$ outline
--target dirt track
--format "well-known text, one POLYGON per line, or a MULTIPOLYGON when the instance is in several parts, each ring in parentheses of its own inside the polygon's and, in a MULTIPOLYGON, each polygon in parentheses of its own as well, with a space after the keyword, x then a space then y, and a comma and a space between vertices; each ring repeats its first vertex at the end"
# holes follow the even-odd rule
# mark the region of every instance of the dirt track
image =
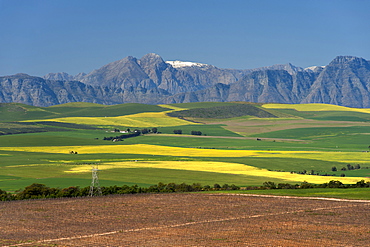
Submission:
POLYGON ((240 195, 204 194, 147 194, 143 195, 130 195, 88 198, 0 202, 0 246, 370 246, 370 201, 345 201, 315 200, 281 197, 263 197, 240 195))

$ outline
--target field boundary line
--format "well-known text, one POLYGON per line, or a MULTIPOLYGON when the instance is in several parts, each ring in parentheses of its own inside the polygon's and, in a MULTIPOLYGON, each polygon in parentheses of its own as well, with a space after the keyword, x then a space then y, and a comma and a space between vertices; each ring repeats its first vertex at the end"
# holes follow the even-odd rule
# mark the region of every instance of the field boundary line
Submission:
POLYGON ((48 239, 30 242, 26 242, 22 243, 3 246, 4 247, 25 246, 35 244, 39 244, 52 242, 65 241, 88 238, 117 234, 118 233, 124 233, 145 231, 156 230, 168 228, 173 228, 194 225, 220 222, 236 220, 256 218, 289 214, 299 213, 303 212, 307 212, 307 210, 314 211, 328 210, 335 209, 343 208, 354 207, 354 205, 340 205, 342 206, 328 207, 324 207, 309 209, 304 209, 289 211, 274 213, 260 214, 226 218, 197 221, 195 222, 190 222, 168 225, 153 227, 147 227, 132 229, 111 231, 109 232, 100 233, 84 235, 69 237, 65 237, 52 239, 48 239))
POLYGON ((232 193, 228 194, 223 194, 219 193, 221 194, 209 194, 212 195, 225 195, 242 196, 259 197, 270 198, 274 198, 293 199, 312 200, 322 200, 331 201, 348 202, 352 202, 369 203, 370 205, 370 200, 350 199, 333 198, 321 197, 307 197, 291 196, 271 195, 250 194, 239 194, 241 193, 235 194, 232 193))

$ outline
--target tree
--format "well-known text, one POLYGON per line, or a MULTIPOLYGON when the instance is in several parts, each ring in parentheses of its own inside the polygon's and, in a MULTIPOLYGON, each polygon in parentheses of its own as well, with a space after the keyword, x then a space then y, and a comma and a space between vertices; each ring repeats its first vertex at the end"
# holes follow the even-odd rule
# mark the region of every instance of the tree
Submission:
POLYGON ((141 130, 142 135, 143 134, 145 134, 149 133, 149 130, 145 128, 141 130))
POLYGON ((177 185, 174 183, 168 183, 166 186, 166 192, 175 192, 176 190, 177 185))
POLYGON ((279 183, 277 186, 278 189, 296 189, 296 186, 294 185, 292 185, 288 183, 279 183))
POLYGON ((158 131, 157 128, 152 128, 152 132, 155 133, 159 132, 158 131))
POLYGON ((228 190, 229 189, 229 185, 228 184, 224 184, 222 187, 223 190, 228 190))
POLYGON ((356 187, 359 187, 357 188, 361 187, 362 188, 367 186, 367 185, 364 180, 362 180, 356 183, 356 187))
POLYGON ((7 201, 14 200, 14 196, 10 193, 8 193, 5 191, 0 189, 0 201, 7 201))
POLYGON ((231 190, 239 190, 240 188, 240 187, 233 184, 231 186, 231 190))
POLYGON ((174 130, 174 132, 173 130, 174 134, 182 134, 182 130, 174 130))
POLYGON ((333 171, 337 171, 337 169, 334 165, 331 170, 333 171))
POLYGON ((332 180, 328 183, 327 187, 330 188, 339 188, 343 187, 343 183, 339 181, 332 180))
POLYGON ((181 183, 183 184, 179 184, 176 189, 176 191, 181 192, 189 192, 193 191, 193 187, 192 186, 185 183, 181 183))
POLYGON ((202 135, 202 132, 200 131, 191 131, 191 135, 202 135))
POLYGON ((270 181, 266 181, 268 182, 264 182, 263 185, 265 188, 270 189, 276 189, 277 188, 275 183, 270 181))
MULTIPOLYGON (((43 184, 34 183, 29 186, 26 187, 23 191, 18 194, 18 197, 21 199, 27 199, 38 198, 47 197, 51 195, 52 194, 50 188, 45 186, 44 184, 43 184)), ((53 192, 55 193, 54 190, 53 192)))
POLYGON ((211 187, 208 185, 206 185, 202 188, 207 191, 211 190, 211 187))
POLYGON ((62 189, 58 195, 58 196, 63 197, 76 197, 80 195, 80 191, 79 187, 72 186, 67 188, 62 189))

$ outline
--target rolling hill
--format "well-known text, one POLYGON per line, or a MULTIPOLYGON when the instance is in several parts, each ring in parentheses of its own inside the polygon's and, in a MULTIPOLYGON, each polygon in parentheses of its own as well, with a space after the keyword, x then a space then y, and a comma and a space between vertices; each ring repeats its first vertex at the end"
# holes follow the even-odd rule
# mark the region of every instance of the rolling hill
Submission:
POLYGON ((35 182, 46 184, 51 187, 88 186, 91 181, 91 164, 99 164, 101 186, 109 186, 119 184, 150 186, 159 182, 168 183, 235 184, 239 186, 261 185, 264 181, 273 181, 277 183, 301 183, 305 181, 313 183, 322 183, 337 179, 345 183, 354 183, 360 180, 368 181, 370 164, 368 160, 370 125, 370 114, 367 109, 312 104, 302 105, 258 104, 248 104, 241 102, 204 102, 182 104, 160 105, 126 104, 109 106, 87 103, 75 103, 46 107, 38 107, 12 103, 0 105, 1 115, 0 134, 0 188, 11 192, 35 182), (147 130, 145 134, 116 141, 106 137, 113 137, 130 133, 117 133, 117 129, 122 130, 130 129, 147 130), (183 134, 175 134, 174 130, 181 130, 183 134), (192 132, 201 132, 201 135, 193 135, 192 132))

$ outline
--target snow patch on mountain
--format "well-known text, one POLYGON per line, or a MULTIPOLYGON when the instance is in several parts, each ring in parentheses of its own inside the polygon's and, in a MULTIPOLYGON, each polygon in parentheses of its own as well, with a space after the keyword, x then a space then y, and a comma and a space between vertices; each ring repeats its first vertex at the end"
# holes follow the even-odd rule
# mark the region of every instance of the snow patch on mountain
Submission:
POLYGON ((326 66, 310 66, 312 67, 308 67, 303 70, 307 71, 310 70, 315 72, 315 71, 324 69, 326 66))
POLYGON ((191 62, 187 62, 181 61, 175 60, 177 61, 166 61, 166 63, 171 65, 171 66, 175 68, 190 67, 194 66, 197 67, 202 67, 211 66, 207 64, 206 64, 191 62))

